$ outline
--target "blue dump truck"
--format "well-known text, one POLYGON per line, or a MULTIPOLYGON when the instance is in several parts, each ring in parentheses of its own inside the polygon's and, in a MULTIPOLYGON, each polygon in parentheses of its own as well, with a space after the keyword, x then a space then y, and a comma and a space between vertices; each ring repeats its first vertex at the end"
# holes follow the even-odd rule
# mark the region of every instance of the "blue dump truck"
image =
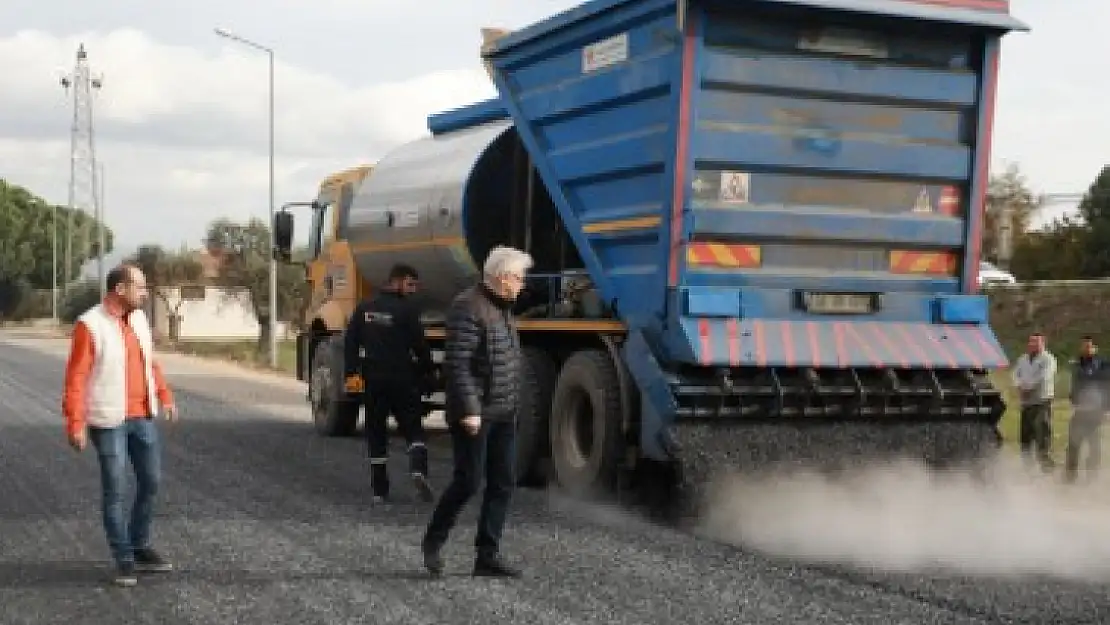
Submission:
MULTIPOLYGON (((696 488, 722 469, 746 471, 901 455, 941 464, 978 457, 995 446, 1004 403, 987 374, 1008 361, 988 322, 987 300, 976 289, 1001 36, 1026 27, 1009 15, 1007 0, 593 0, 489 44, 485 57, 499 97, 429 118, 431 135, 388 153, 336 208, 336 239, 347 241, 362 295, 378 287, 394 261, 412 264, 422 272, 428 337, 443 340, 442 314, 454 295, 477 279, 480 264, 493 245, 512 245, 532 253, 536 267, 518 307, 527 356, 528 388, 519 425, 518 473, 522 479, 548 476, 575 494, 610 492, 644 466, 668 467, 680 488, 696 488)), ((303 378, 318 386, 338 378, 334 333, 316 323, 300 340, 303 378)), ((357 407, 337 384, 315 390, 333 403, 326 414, 357 416, 357 407)), ((282 210, 274 223, 277 245, 288 252, 293 216, 282 210)))

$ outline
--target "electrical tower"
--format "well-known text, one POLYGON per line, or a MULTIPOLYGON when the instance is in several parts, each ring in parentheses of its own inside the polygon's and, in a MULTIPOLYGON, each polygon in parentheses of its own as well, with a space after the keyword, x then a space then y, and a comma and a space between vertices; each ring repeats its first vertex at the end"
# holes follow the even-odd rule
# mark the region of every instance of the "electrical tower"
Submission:
MULTIPOLYGON (((102 78, 92 76, 83 42, 77 50, 75 66, 71 74, 63 77, 60 82, 68 95, 72 94, 72 110, 70 173, 68 204, 70 210, 65 227, 65 259, 63 275, 63 292, 76 276, 70 275, 74 257, 85 259, 91 255, 92 236, 89 219, 82 220, 80 231, 75 232, 75 214, 80 211, 100 224, 99 185, 94 136, 93 109, 93 94, 102 87, 102 78), (73 250, 75 239, 79 249, 73 250)), ((55 218, 54 266, 57 267, 58 222, 55 218)), ((57 272, 55 268, 55 310, 57 310, 57 272)), ((97 256, 103 256, 103 250, 97 249, 97 256)))

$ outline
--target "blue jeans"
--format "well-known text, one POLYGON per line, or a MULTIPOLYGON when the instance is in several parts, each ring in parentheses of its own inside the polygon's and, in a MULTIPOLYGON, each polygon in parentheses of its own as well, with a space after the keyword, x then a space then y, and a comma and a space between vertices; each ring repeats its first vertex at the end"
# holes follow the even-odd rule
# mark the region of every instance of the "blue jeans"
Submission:
POLYGON ((426 547, 438 548, 445 543, 462 509, 478 491, 484 475, 485 485, 476 535, 475 546, 480 556, 492 556, 498 552, 515 478, 514 474, 516 426, 513 422, 482 421, 479 432, 473 435, 464 431, 460 423, 452 422, 450 427, 454 451, 454 469, 452 481, 443 494, 432 516, 423 541, 426 547))
POLYGON ((96 450, 101 473, 103 523, 112 555, 117 563, 134 562, 134 550, 148 548, 150 544, 150 531, 154 501, 161 479, 161 453, 158 429, 153 418, 128 418, 125 423, 115 428, 89 428, 89 436, 96 450), (129 524, 124 513, 123 496, 127 480, 125 472, 129 458, 138 484, 129 524))

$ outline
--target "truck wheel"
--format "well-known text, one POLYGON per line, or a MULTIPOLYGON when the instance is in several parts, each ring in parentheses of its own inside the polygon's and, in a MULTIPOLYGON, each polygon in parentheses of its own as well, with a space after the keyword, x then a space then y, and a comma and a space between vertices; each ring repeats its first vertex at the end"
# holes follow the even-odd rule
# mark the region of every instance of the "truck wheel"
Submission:
POLYGON ((543 480, 541 462, 548 447, 549 433, 549 421, 556 371, 554 362, 543 350, 535 348, 525 348, 523 352, 524 360, 520 405, 516 428, 516 455, 515 466, 518 485, 539 485, 543 480))
POLYGON ((550 429, 553 468, 557 482, 573 496, 582 498, 605 497, 614 492, 622 449, 621 422, 621 397, 617 370, 609 355, 601 350, 587 350, 575 353, 565 363, 560 373, 554 393, 550 429))
POLYGON ((340 337, 332 336, 321 340, 313 355, 310 383, 311 405, 315 429, 321 436, 336 437, 352 436, 356 432, 360 406, 359 402, 341 400, 340 387, 342 383, 342 371, 336 368, 342 357, 340 337))

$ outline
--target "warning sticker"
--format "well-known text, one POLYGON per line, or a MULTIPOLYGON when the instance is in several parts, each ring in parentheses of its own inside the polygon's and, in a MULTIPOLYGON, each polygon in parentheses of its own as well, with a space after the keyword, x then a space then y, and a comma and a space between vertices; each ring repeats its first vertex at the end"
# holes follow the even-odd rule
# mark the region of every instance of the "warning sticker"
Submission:
POLYGON ((722 171, 720 177, 719 199, 721 202, 733 204, 748 204, 750 201, 750 174, 746 172, 722 171))
POLYGON ((914 213, 928 213, 932 212, 932 203, 927 189, 923 187, 914 205, 913 210, 914 213))
POLYGON ((627 60, 629 55, 629 39, 627 33, 620 33, 587 46, 582 49, 582 72, 587 73, 601 69, 627 60))
POLYGON ((958 190, 953 186, 943 187, 939 201, 939 212, 944 215, 949 216, 957 216, 960 208, 960 203, 958 194, 958 190))

